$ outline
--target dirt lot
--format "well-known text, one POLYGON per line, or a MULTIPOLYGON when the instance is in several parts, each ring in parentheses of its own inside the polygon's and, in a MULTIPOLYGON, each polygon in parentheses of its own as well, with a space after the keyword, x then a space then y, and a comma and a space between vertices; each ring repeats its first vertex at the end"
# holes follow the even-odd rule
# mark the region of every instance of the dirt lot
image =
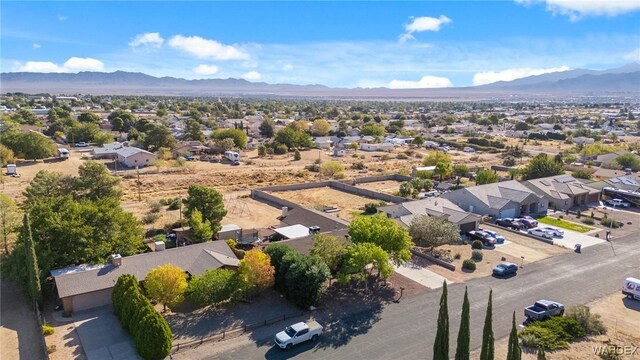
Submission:
MULTIPOLYGON (((583 360, 600 359, 600 357, 594 354, 594 347, 606 345, 633 346, 640 346, 640 331, 637 326, 640 322, 640 301, 626 300, 620 293, 615 293, 609 296, 589 304, 592 313, 599 314, 607 330, 607 335, 593 336, 582 341, 578 341, 570 344, 570 349, 552 352, 547 352, 547 358, 555 360, 583 360)), ((506 358, 507 353, 508 337, 495 342, 495 359, 506 358)), ((640 350, 636 350, 635 355, 623 355, 620 359, 640 359, 640 350)), ((523 352, 522 360, 536 360, 536 354, 523 352)), ((479 358, 479 351, 473 352, 471 358, 479 358)))
POLYGON ((273 192, 272 194, 279 197, 307 207, 318 208, 324 206, 335 206, 341 210, 331 214, 343 219, 350 220, 364 210, 364 204, 371 202, 378 202, 379 200, 372 199, 355 195, 326 187, 291 191, 273 192))
POLYGON ((397 195, 401 182, 396 181, 392 180, 390 181, 383 181, 367 183, 357 184, 356 186, 360 188, 367 189, 384 193, 393 195, 397 195))
POLYGON ((438 248, 439 249, 450 250, 452 256, 459 254, 461 255, 460 259, 452 261, 456 268, 453 272, 435 264, 425 261, 426 268, 451 280, 457 282, 463 282, 470 279, 491 275, 493 267, 501 261, 506 261, 515 263, 519 265, 523 263, 521 256, 524 256, 524 266, 529 263, 541 260, 562 253, 570 251, 562 247, 552 245, 531 239, 523 235, 515 234, 498 229, 490 225, 484 224, 481 226, 497 231, 504 236, 509 243, 491 248, 486 248, 482 250, 484 260, 476 262, 476 271, 470 272, 461 269, 463 260, 471 258, 472 249, 470 245, 445 245, 438 248), (501 260, 504 256, 505 260, 501 260))

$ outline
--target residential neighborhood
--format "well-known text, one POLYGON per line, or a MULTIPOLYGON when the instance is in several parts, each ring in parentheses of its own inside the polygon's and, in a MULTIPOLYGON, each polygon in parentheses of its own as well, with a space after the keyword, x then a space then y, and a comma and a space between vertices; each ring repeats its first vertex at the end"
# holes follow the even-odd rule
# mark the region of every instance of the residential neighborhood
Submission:
POLYGON ((640 64, 637 27, 640 6, 624 3, 530 2, 248 2, 153 2, 3 3, 0 37, 3 45, 0 100, 0 359, 56 360, 175 359, 400 359, 615 360, 640 359, 640 64))

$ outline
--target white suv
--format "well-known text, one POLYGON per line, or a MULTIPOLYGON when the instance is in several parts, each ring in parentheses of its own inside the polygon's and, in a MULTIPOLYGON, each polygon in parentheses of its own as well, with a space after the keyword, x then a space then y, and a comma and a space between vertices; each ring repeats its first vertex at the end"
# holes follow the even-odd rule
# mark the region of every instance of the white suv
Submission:
POLYGON ((545 229, 539 228, 528 229, 528 234, 529 234, 545 238, 550 239, 552 239, 554 234, 553 234, 549 231, 545 229))

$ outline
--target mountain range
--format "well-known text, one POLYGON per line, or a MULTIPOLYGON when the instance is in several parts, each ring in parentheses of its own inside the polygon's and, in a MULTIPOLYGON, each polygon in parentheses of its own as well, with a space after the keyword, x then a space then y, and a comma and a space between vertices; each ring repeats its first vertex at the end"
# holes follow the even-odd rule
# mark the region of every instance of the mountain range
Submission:
POLYGON ((262 82, 250 82, 243 79, 214 79, 192 80, 170 77, 156 77, 141 73, 119 71, 111 72, 46 73, 13 72, 0 74, 0 89, 3 93, 12 92, 60 94, 131 95, 223 96, 265 96, 364 99, 404 99, 432 99, 445 100, 466 98, 473 99, 490 99, 498 97, 548 97, 571 96, 640 96, 640 64, 634 63, 617 68, 602 71, 583 69, 578 69, 527 77, 509 81, 501 81, 481 86, 431 89, 348 88, 332 88, 322 85, 269 84, 262 82))

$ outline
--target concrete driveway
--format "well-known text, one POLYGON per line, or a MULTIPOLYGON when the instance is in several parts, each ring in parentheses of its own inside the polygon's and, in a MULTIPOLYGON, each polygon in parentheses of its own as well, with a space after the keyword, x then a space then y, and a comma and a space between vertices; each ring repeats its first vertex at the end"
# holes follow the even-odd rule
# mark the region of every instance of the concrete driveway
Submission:
POLYGON ((548 227, 558 229, 564 232, 564 238, 554 238, 552 242, 556 245, 562 246, 573 250, 576 244, 581 244, 582 248, 584 248, 595 245, 605 242, 605 240, 588 235, 584 233, 581 233, 545 224, 540 224, 541 227, 548 227))
POLYGON ((421 266, 412 262, 409 262, 405 264, 400 266, 394 266, 394 271, 428 288, 433 289, 437 289, 442 287, 444 281, 446 280, 448 285, 453 282, 440 275, 428 270, 421 266))
POLYGON ((75 327, 80 339, 83 349, 89 360, 140 359, 135 348, 132 338, 123 328, 114 314, 111 305, 99 308, 78 312, 73 315, 75 327))

